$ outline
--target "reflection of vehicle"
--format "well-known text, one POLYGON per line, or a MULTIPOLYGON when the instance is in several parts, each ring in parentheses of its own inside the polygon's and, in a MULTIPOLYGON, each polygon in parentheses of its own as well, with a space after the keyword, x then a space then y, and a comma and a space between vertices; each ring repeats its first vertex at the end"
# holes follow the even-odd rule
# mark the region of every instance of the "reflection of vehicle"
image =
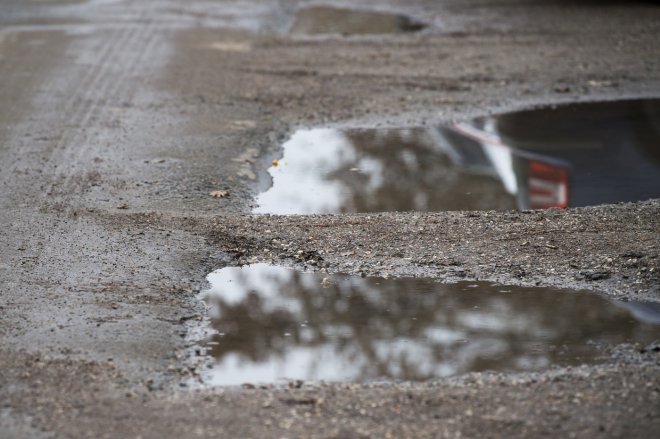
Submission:
POLYGON ((577 206, 654 198, 660 195, 660 102, 653 100, 593 103, 569 105, 551 109, 530 110, 462 123, 436 129, 434 133, 439 144, 457 165, 473 172, 496 174, 509 192, 517 197, 518 205, 520 209, 577 206))

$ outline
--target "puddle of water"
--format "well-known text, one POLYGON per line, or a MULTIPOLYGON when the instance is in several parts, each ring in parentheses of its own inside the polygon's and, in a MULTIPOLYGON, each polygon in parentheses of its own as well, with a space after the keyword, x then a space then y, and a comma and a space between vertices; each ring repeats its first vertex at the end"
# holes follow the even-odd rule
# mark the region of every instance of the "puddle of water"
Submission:
POLYGON ((370 130, 309 129, 296 132, 284 145, 283 158, 268 170, 273 179, 273 187, 258 196, 256 213, 293 214, 405 211, 482 210, 491 209, 572 207, 648 199, 660 196, 660 100, 627 101, 577 104, 511 113, 426 129, 370 130))
POLYGON ((326 34, 358 35, 383 34, 414 32, 421 30, 426 26, 402 15, 379 12, 338 8, 322 6, 303 8, 298 13, 291 29, 292 33, 313 35, 326 34))
POLYGON ((202 294, 211 314, 213 333, 203 343, 203 347, 216 361, 207 378, 210 385, 228 385, 275 382, 282 379, 297 379, 317 381, 366 381, 387 379, 424 380, 475 371, 508 371, 537 370, 553 365, 573 365, 597 362, 604 354, 605 347, 628 342, 651 343, 660 336, 660 308, 657 304, 612 302, 592 293, 572 292, 546 288, 503 287, 487 283, 464 283, 445 285, 426 279, 387 279, 305 273, 262 263, 240 268, 224 268, 208 275, 212 287, 202 294))

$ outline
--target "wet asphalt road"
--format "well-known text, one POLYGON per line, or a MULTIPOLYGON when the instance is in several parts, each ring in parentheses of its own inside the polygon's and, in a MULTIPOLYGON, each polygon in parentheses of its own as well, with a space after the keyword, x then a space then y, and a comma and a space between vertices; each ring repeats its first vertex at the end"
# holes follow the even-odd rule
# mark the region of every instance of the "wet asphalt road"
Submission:
POLYGON ((443 281, 481 279, 526 285, 547 285, 590 289, 609 297, 659 301, 659 201, 563 211, 345 215, 285 217, 248 215, 257 193, 270 185, 267 168, 290 133, 298 127, 426 126, 461 118, 540 104, 660 96, 660 8, 645 2, 460 1, 360 2, 364 7, 401 13, 430 25, 423 32, 363 37, 289 35, 299 1, 32 1, 4 0, 0 6, 0 240, 0 437, 535 437, 653 437, 660 419, 659 356, 657 347, 616 346, 604 364, 526 374, 476 374, 424 384, 308 385, 296 388, 189 390, 191 378, 206 360, 194 356, 189 337, 204 317, 205 309, 194 295, 205 287, 205 274, 222 266, 265 261, 301 268, 322 254, 326 271, 341 273, 433 277, 443 281), (214 190, 229 191, 223 199, 208 196, 214 190), (608 273, 597 281, 583 273, 608 273))

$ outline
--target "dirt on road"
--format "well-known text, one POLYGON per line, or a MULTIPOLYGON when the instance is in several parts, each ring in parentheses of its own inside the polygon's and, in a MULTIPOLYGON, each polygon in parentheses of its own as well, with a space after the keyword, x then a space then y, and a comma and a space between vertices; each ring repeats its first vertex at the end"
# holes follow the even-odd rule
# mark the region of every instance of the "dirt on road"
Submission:
POLYGON ((0 8, 0 314, 0 437, 9 437, 571 437, 654 437, 660 425, 660 346, 613 346, 600 366, 554 367, 535 373, 477 373, 423 383, 335 384, 308 383, 239 389, 194 387, 199 362, 189 335, 205 321, 207 311, 196 295, 207 286, 205 276, 217 268, 257 262, 368 276, 425 276, 444 282, 475 280, 584 289, 622 300, 660 301, 660 200, 561 210, 275 216, 250 214, 256 195, 271 184, 267 169, 292 131, 302 127, 420 127, 540 105, 660 96, 660 8, 651 2, 393 0, 323 3, 404 15, 425 28, 383 35, 309 34, 290 31, 305 1, 42 0, 6 0, 0 8))

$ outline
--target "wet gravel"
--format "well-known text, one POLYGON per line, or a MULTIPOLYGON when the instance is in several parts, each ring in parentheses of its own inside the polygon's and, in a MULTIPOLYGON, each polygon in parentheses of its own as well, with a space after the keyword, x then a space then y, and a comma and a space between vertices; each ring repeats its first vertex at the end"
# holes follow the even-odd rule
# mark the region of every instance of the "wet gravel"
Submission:
POLYGON ((568 428, 577 437, 602 436, 652 438, 658 425, 660 347, 650 346, 645 349, 623 347, 612 353, 612 362, 601 366, 555 369, 540 373, 512 374, 480 373, 422 384, 409 383, 357 384, 311 384, 295 382, 279 387, 245 385, 241 388, 222 388, 213 390, 154 392, 144 388, 125 391, 115 369, 97 364, 48 359, 22 353, 10 355, 4 362, 8 367, 0 379, 3 388, 10 388, 12 404, 15 408, 38 400, 38 405, 30 411, 31 421, 64 437, 97 437, 105 432, 108 437, 115 436, 119 424, 122 436, 144 435, 148 437, 177 436, 214 437, 256 437, 260 436, 331 438, 348 437, 454 437, 458 435, 493 437, 530 437, 563 435, 568 428), (39 382, 41 387, 66 389, 67 400, 42 392, 40 387, 25 385, 30 380, 39 382), (31 375, 16 372, 27 366, 31 375))
POLYGON ((278 263, 305 269, 373 276, 426 276, 449 282, 460 280, 488 280, 506 284, 545 285, 597 291, 610 296, 638 300, 660 300, 660 258, 656 234, 660 227, 660 202, 651 201, 581 209, 516 212, 494 212, 397 213, 300 216, 266 216, 222 217, 198 222, 210 241, 226 250, 233 258, 232 266, 260 262, 278 263))
POLYGON ((660 202, 654 201, 560 211, 416 213, 276 217, 249 215, 255 195, 271 184, 266 170, 289 134, 300 127, 329 126, 352 128, 423 126, 539 104, 658 96, 658 8, 647 2, 504 2, 457 1, 364 2, 359 5, 407 15, 430 25, 421 32, 381 37, 297 36, 286 33, 301 2, 290 0, 272 3, 217 1, 34 2, 8 0, 0 34, 0 245, 0 437, 453 437, 464 436, 507 437, 654 437, 660 417, 658 347, 616 347, 602 366, 554 369, 532 374, 477 374, 420 384, 328 385, 292 384, 291 388, 192 389, 201 364, 189 337, 205 317, 205 308, 196 298, 208 273, 220 267, 268 261, 300 269, 382 276, 428 276, 444 282, 475 279, 524 285, 548 285, 593 290, 610 297, 660 301, 658 270, 660 202), (222 198, 208 194, 226 190, 222 198))

